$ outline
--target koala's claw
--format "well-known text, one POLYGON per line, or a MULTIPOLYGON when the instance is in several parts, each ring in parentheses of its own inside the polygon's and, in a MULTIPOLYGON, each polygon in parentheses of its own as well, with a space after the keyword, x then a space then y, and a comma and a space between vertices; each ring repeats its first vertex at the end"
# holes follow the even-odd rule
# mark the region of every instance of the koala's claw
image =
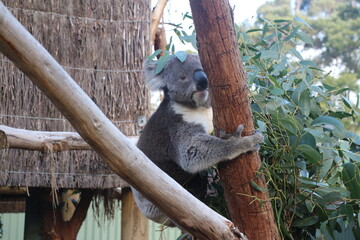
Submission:
POLYGON ((237 138, 240 137, 241 137, 241 135, 245 127, 245 125, 243 124, 239 124, 241 125, 238 125, 236 132, 232 135, 237 138))

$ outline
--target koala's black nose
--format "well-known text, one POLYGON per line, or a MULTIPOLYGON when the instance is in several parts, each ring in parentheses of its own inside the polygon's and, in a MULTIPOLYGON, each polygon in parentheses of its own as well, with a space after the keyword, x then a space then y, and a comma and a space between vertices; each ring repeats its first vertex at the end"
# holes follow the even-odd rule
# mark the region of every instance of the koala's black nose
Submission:
POLYGON ((198 70, 194 72, 194 82, 195 80, 197 90, 200 91, 204 90, 208 88, 208 80, 206 75, 202 70, 198 70))

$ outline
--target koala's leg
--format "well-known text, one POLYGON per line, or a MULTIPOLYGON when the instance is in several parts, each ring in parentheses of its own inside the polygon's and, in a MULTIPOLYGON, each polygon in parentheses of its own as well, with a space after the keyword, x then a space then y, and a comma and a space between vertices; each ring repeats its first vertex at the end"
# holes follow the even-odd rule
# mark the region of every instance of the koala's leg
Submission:
POLYGON ((175 225, 162 211, 149 201, 141 194, 136 190, 133 188, 131 188, 133 193, 136 204, 141 212, 149 219, 156 222, 170 227, 174 227, 175 225))

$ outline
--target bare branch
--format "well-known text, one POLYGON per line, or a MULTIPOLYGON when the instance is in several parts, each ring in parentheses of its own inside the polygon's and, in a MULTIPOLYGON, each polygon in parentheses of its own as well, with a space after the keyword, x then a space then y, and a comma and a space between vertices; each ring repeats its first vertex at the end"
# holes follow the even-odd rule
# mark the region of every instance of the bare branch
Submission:
POLYGON ((151 41, 151 45, 153 45, 155 38, 155 37, 160 20, 163 15, 163 12, 165 7, 167 3, 167 0, 158 0, 158 1, 155 8, 153 9, 152 14, 152 18, 150 30, 151 41))
MULTIPOLYGON (((52 151, 56 152, 68 150, 93 150, 83 139, 78 133, 74 132, 61 132, 39 131, 34 131, 28 130, 9 127, 4 125, 0 125, 0 129, 5 135, 7 139, 7 144, 3 146, 9 148, 26 150, 41 151, 48 151, 50 145, 52 151)), ((138 139, 138 136, 131 136, 127 139, 135 145, 138 139)), ((0 148, 2 146, 0 143, 0 148)))

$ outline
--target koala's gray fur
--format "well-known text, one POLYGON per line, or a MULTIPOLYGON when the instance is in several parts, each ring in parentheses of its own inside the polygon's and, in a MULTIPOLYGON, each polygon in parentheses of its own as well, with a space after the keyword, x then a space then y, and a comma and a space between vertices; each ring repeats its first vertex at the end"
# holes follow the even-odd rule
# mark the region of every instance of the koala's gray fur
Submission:
MULTIPOLYGON (((206 185, 196 174, 220 162, 232 159, 246 152, 259 150, 259 143, 263 141, 263 136, 257 132, 251 136, 241 137, 242 125, 239 126, 237 132, 226 140, 208 134, 212 133, 212 111, 208 91, 208 81, 197 55, 188 55, 185 61, 181 62, 175 57, 170 59, 161 73, 157 75, 155 74, 156 62, 152 61, 147 61, 144 66, 145 77, 148 84, 154 89, 162 89, 164 93, 164 98, 158 109, 149 120, 140 137, 138 147, 158 166, 183 186, 188 184, 195 196, 201 187, 204 194, 206 190, 206 185)), ((174 226, 161 211, 134 189, 133 190, 137 205, 144 215, 154 221, 174 226)))

